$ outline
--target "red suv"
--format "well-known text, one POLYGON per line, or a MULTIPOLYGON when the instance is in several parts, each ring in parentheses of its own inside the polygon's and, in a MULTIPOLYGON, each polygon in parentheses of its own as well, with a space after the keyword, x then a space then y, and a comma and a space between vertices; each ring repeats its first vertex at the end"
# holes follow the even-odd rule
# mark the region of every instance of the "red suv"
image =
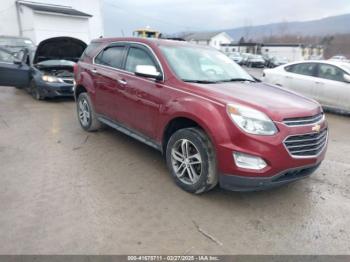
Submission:
POLYGON ((222 188, 238 191, 249 191, 270 188, 306 177, 316 170, 325 156, 328 137, 328 129, 324 114, 319 104, 315 101, 275 86, 262 83, 252 77, 225 55, 214 49, 178 41, 131 38, 95 39, 88 47, 75 68, 75 95, 79 122, 84 130, 89 131, 97 130, 101 124, 106 124, 158 150, 164 154, 170 172, 177 184, 185 190, 194 193, 200 193, 210 190, 219 183, 222 188))

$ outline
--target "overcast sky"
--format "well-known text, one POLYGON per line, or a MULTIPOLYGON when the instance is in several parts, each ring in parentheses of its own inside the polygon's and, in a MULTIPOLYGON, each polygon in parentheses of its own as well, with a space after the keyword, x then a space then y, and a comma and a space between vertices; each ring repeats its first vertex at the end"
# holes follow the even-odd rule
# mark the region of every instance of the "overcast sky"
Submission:
POLYGON ((204 31, 226 29, 250 25, 258 25, 279 22, 287 22, 312 20, 340 14, 350 13, 350 0, 239 0, 104 0, 104 10, 105 36, 112 36, 131 35, 132 31, 141 27, 149 26, 158 30, 164 33, 174 33, 184 31, 204 31))

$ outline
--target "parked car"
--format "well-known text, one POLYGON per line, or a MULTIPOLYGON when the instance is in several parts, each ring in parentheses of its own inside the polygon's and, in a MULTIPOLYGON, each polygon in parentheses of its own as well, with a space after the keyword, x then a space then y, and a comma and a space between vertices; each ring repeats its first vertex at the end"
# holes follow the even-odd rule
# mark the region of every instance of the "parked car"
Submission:
POLYGON ((342 62, 349 62, 349 60, 347 59, 348 58, 342 55, 337 55, 332 57, 328 60, 342 62))
POLYGON ((158 150, 164 154, 170 172, 176 183, 184 190, 197 194, 212 189, 218 182, 221 187, 232 190, 244 191, 264 189, 282 185, 308 176, 315 171, 325 156, 328 133, 327 124, 320 105, 315 101, 277 87, 255 81, 249 74, 225 55, 214 48, 191 44, 186 42, 138 38, 111 38, 93 40, 78 63, 75 72, 76 87, 75 92, 78 120, 82 128, 87 131, 96 131, 102 123, 112 127, 158 150))
POLYGON ((14 56, 11 62, 5 63, 0 61, 0 85, 15 86, 21 88, 26 88, 28 92, 32 94, 33 98, 38 100, 50 97, 73 97, 74 75, 74 66, 86 48, 86 44, 80 40, 68 37, 57 37, 42 41, 37 48, 31 64, 28 59, 29 50, 19 59, 14 56))
POLYGON ((230 53, 229 58, 230 58, 235 62, 240 65, 244 64, 243 63, 243 58, 239 52, 235 52, 231 54, 230 53))
POLYGON ((294 91, 316 100, 326 108, 342 112, 350 112, 350 64, 348 63, 331 61, 306 61, 300 62, 292 63, 272 69, 264 70, 263 77, 263 81, 283 87, 294 91))
POLYGON ((243 65, 247 65, 248 60, 251 55, 252 54, 246 53, 242 53, 241 56, 242 56, 242 60, 241 64, 243 65))
POLYGON ((246 62, 245 63, 248 67, 252 67, 263 68, 265 67, 265 61, 261 55, 249 55, 246 62))
POLYGON ((269 59, 266 65, 266 67, 270 68, 274 68, 288 63, 288 59, 287 58, 283 58, 273 57, 269 59))

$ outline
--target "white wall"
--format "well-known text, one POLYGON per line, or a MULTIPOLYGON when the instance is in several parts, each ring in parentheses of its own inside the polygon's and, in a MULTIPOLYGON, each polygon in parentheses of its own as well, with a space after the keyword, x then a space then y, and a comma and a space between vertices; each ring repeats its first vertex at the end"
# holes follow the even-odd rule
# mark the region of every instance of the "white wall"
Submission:
POLYGON ((33 39, 36 43, 40 43, 43 40, 54 37, 61 36, 68 36, 72 37, 77 38, 88 44, 91 39, 89 28, 89 22, 87 18, 74 17, 55 15, 50 15, 38 13, 34 13, 35 35, 35 39, 33 39))
POLYGON ((15 1, 13 0, 1 0, 0 15, 0 35, 18 35, 19 31, 16 14, 16 10, 15 1))
MULTIPOLYGON (((30 8, 22 6, 21 17, 23 21, 22 23, 24 31, 24 36, 29 36, 37 44, 45 37, 49 37, 52 35, 46 30, 55 30, 51 33, 55 35, 66 32, 70 34, 74 33, 77 38, 81 37, 84 41, 89 42, 93 39, 98 37, 104 34, 102 14, 102 0, 88 0, 90 1, 82 0, 32 0, 30 1, 41 3, 61 5, 70 6, 75 9, 92 15, 93 17, 89 18, 87 23, 81 21, 81 18, 69 18, 68 20, 72 23, 69 29, 66 28, 66 24, 63 20, 63 15, 60 19, 58 16, 40 15, 36 14, 31 18, 31 12, 26 9, 30 8), (50 25, 41 25, 40 22, 47 22, 51 19, 50 25), (39 33, 34 33, 34 26, 37 27, 39 33), (52 24, 56 24, 54 28, 50 27, 52 24), (64 28, 61 27, 62 23, 64 24, 64 28), (88 34, 85 28, 88 27, 88 34)), ((15 0, 1 0, 0 14, 0 35, 10 35, 17 36, 20 34, 17 19, 15 0), (7 11, 1 12, 4 8, 7 11)))
POLYGON ((232 39, 225 33, 220 33, 212 38, 209 45, 215 48, 220 50, 221 48, 221 44, 228 44, 232 42, 232 39))
POLYGON ((263 46, 261 52, 262 50, 262 54, 267 54, 272 57, 275 56, 281 58, 286 58, 290 61, 294 61, 303 60, 303 51, 301 47, 292 47, 284 46, 286 47, 280 46, 263 46), (267 50, 268 48, 268 52, 267 50))

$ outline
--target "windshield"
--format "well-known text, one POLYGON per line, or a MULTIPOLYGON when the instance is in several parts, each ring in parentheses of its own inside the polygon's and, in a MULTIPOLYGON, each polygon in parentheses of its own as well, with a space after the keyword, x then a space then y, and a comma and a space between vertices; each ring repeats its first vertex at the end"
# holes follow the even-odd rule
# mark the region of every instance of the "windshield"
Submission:
POLYGON ((225 55, 218 51, 217 50, 203 47, 187 46, 160 46, 161 50, 172 69, 177 76, 184 81, 191 82, 206 82, 210 83, 230 81, 241 80, 254 81, 254 79, 238 65, 225 55))
POLYGON ((22 61, 25 54, 25 50, 21 49, 23 50, 15 51, 3 48, 0 48, 0 61, 3 62, 12 63, 17 60, 22 61))
POLYGON ((72 68, 75 64, 76 63, 71 61, 65 60, 46 60, 44 61, 43 61, 37 64, 37 65, 46 66, 72 66, 72 68))

